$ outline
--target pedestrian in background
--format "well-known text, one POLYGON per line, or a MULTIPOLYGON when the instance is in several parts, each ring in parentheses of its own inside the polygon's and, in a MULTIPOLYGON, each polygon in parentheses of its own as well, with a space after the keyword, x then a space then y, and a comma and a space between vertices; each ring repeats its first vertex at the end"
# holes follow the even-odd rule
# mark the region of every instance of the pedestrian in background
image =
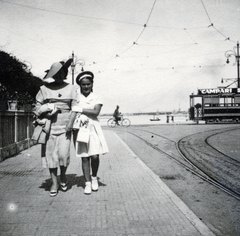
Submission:
POLYGON ((49 168, 52 184, 50 191, 50 196, 53 197, 58 194, 58 184, 57 175, 59 165, 60 167, 60 186, 63 191, 67 191, 67 186, 66 171, 70 161, 70 151, 71 133, 69 127, 69 121, 71 109, 72 106, 77 104, 77 94, 76 87, 65 82, 68 72, 68 68, 73 60, 69 59, 66 63, 62 61, 54 63, 48 71, 44 79, 45 85, 41 86, 39 91, 36 96, 36 105, 34 112, 37 117, 40 124, 45 122, 50 123, 48 133, 46 138, 46 142, 43 146, 42 158, 46 163, 46 167, 49 168))
POLYGON ((103 104, 101 97, 93 93, 93 88, 94 74, 89 71, 84 71, 78 75, 76 79, 76 83, 80 86, 78 90, 79 96, 80 101, 77 107, 73 107, 73 113, 72 111, 71 121, 75 130, 73 133, 74 140, 76 144, 75 146, 76 150, 76 156, 82 159, 82 169, 85 181, 85 185, 84 194, 91 194, 92 190, 97 192, 98 188, 98 180, 97 175, 99 167, 100 162, 99 155, 104 154, 108 152, 108 147, 103 134, 98 118, 103 104))

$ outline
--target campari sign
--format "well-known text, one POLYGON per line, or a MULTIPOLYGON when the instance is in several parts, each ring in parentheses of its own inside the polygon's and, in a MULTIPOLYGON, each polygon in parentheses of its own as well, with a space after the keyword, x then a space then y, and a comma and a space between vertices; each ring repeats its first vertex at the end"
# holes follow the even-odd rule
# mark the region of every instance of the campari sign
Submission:
POLYGON ((240 94, 240 88, 209 88, 211 89, 207 88, 209 89, 198 89, 198 95, 211 95, 226 94, 240 94))

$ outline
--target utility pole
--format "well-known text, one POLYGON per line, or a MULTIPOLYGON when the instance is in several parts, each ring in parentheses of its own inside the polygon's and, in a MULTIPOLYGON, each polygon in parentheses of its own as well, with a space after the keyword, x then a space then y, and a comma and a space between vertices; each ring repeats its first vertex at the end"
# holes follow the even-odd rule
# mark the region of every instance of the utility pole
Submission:
POLYGON ((72 74, 72 85, 74 85, 74 80, 75 68, 78 64, 79 65, 82 67, 81 70, 81 71, 85 71, 84 70, 83 66, 85 65, 85 61, 82 59, 77 59, 77 56, 74 55, 74 51, 72 51, 72 62, 71 66, 72 74))
POLYGON ((228 64, 230 62, 229 59, 232 55, 233 56, 235 57, 235 61, 237 65, 237 87, 240 88, 240 80, 239 73, 240 75, 239 60, 240 59, 239 52, 239 42, 237 42, 237 46, 235 46, 234 45, 233 50, 229 50, 225 52, 225 57, 226 55, 227 59, 226 63, 228 64))

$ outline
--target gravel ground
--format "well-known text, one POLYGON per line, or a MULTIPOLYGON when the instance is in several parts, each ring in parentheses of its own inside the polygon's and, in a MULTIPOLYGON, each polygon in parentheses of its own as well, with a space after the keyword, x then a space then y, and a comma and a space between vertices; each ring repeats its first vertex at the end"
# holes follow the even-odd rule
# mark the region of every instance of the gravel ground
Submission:
MULTIPOLYGON (((189 134, 211 129, 218 129, 228 127, 225 125, 159 125, 157 126, 132 126, 127 129, 121 128, 115 129, 116 132, 146 165, 166 183, 169 187, 214 233, 216 236, 240 236, 240 201, 235 199, 222 191, 204 181, 195 175, 185 169, 171 159, 163 155, 145 144, 136 137, 124 131, 132 131, 139 129, 151 131, 172 139, 176 141, 189 134)), ((220 134, 210 140, 212 145, 214 145, 222 151, 228 154, 230 153, 239 160, 240 147, 239 143, 240 137, 240 133, 236 131, 228 134, 225 133, 221 135, 220 134), (233 137, 234 142, 231 141, 233 137)), ((165 148, 169 154, 173 151, 167 145, 165 148)), ((143 137, 147 133, 142 132, 143 137)), ((240 126, 235 127, 240 129, 240 126)))

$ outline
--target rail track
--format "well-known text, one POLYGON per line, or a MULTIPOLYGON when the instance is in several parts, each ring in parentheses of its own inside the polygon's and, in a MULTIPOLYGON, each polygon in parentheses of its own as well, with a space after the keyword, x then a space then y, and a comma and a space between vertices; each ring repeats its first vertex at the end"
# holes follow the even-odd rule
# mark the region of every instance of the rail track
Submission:
POLYGON ((188 135, 176 140, 165 137, 155 132, 138 128, 134 128, 130 130, 123 130, 126 132, 136 137, 147 145, 156 150, 160 153, 170 158, 186 169, 205 181, 211 184, 235 198, 235 199, 240 200, 240 177, 239 172, 240 166, 240 162, 218 150, 216 148, 209 144, 208 140, 215 135, 231 131, 236 129, 236 127, 227 128, 223 128, 198 132, 193 134, 188 135))

